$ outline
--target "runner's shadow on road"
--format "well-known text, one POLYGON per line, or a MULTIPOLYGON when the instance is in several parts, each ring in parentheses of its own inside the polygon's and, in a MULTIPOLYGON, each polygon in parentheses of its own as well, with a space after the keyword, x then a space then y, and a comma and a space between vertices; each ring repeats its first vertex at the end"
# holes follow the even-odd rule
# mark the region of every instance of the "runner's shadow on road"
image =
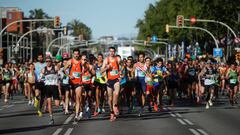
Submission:
POLYGON ((36 115, 36 113, 32 113, 34 112, 30 113, 23 113, 19 114, 5 115, 1 115, 0 118, 7 118, 14 117, 23 116, 27 116, 36 115))
POLYGON ((50 126, 48 125, 38 126, 32 127, 28 127, 16 128, 6 129, 0 130, 0 134, 9 134, 16 133, 25 132, 38 130, 42 130, 47 128, 52 127, 62 126, 62 124, 60 124, 56 125, 58 124, 50 126))
MULTIPOLYGON (((137 113, 126 114, 120 115, 117 117, 117 121, 127 121, 142 120, 158 119, 165 118, 171 118, 171 117, 167 111, 165 112, 153 112, 149 113, 151 112, 144 113, 140 118, 137 113)), ((96 121, 109 120, 109 115, 103 115, 99 117, 89 118, 91 119, 86 118, 82 120, 79 121, 82 122, 91 122, 96 121)))

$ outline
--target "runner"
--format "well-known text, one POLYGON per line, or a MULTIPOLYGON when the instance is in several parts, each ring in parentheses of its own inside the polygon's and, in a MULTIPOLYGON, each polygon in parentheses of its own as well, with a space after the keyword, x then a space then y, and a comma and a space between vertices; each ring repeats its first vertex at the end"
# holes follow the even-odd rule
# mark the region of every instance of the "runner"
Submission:
POLYGON ((11 86, 11 83, 12 73, 9 67, 9 65, 7 62, 4 66, 2 73, 3 77, 2 76, 3 80, 3 88, 4 98, 4 102, 7 103, 8 101, 9 95, 11 88, 10 90, 11 86))
POLYGON ((156 61, 156 67, 155 65, 152 69, 152 71, 154 75, 154 89, 155 93, 154 98, 154 110, 157 111, 158 111, 158 107, 160 107, 160 111, 163 111, 163 103, 162 98, 164 94, 164 89, 167 90, 167 85, 166 78, 169 74, 169 72, 168 72, 166 67, 163 64, 163 59, 161 58, 157 58, 156 61))
POLYGON ((154 77, 153 72, 153 68, 151 66, 152 62, 151 64, 151 59, 150 57, 146 57, 145 60, 146 68, 145 75, 146 91, 146 104, 147 102, 149 112, 152 112, 152 108, 153 96, 154 82, 153 79, 154 79, 153 75, 154 77))
POLYGON ((177 97, 175 97, 177 90, 177 89, 180 85, 180 74, 179 74, 175 65, 173 65, 169 70, 170 73, 168 79, 168 87, 170 99, 170 106, 173 106, 171 107, 175 106, 175 98, 177 97))
POLYGON ((189 100, 190 98, 191 103, 194 103, 195 101, 196 91, 194 90, 196 90, 197 74, 197 70, 195 66, 194 64, 193 66, 193 61, 190 59, 188 62, 188 64, 185 69, 185 73, 187 76, 187 87, 188 87, 187 91, 188 95, 187 93, 189 100))
POLYGON ((211 65, 211 61, 208 60, 207 64, 204 71, 204 76, 205 80, 204 81, 205 89, 207 93, 206 104, 206 109, 209 109, 210 106, 213 106, 212 100, 214 95, 214 83, 215 85, 214 75, 216 74, 211 65))
POLYGON ((238 79, 239 74, 236 68, 236 66, 234 62, 229 69, 226 74, 226 78, 228 81, 230 90, 229 93, 230 91, 229 96, 230 94, 229 100, 231 105, 233 106, 234 104, 238 104, 237 103, 236 99, 237 100, 238 84, 239 80, 238 79))
POLYGON ((100 52, 100 54, 98 54, 97 63, 95 65, 94 69, 96 72, 96 76, 94 84, 95 85, 96 93, 96 103, 95 107, 94 116, 97 116, 100 112, 101 114, 102 110, 104 103, 104 94, 107 88, 106 84, 107 80, 106 72, 102 73, 101 74, 101 70, 103 63, 103 56, 100 52))
POLYGON ((52 107, 52 98, 55 102, 55 104, 58 108, 59 107, 60 101, 58 86, 59 84, 58 79, 59 81, 58 74, 58 70, 59 70, 57 66, 54 66, 52 60, 50 56, 46 57, 46 67, 40 72, 42 73, 44 78, 45 78, 44 85, 45 83, 46 96, 47 100, 48 110, 50 118, 50 120, 49 124, 52 125, 54 124, 53 114, 52 107))
POLYGON ((67 72, 64 72, 64 66, 66 66, 69 59, 69 57, 67 53, 64 53, 62 59, 63 57, 63 64, 59 72, 60 76, 61 80, 60 78, 61 91, 62 99, 64 102, 64 111, 65 115, 69 114, 69 102, 71 94, 70 89, 71 89, 70 87, 68 73, 69 75, 69 68, 65 70, 67 72))
POLYGON ((80 121, 78 120, 82 119, 83 112, 82 103, 83 103, 82 98, 82 92, 83 94, 82 87, 82 66, 80 58, 80 52, 76 47, 73 51, 73 58, 69 60, 68 60, 67 64, 64 68, 65 73, 67 73, 66 69, 67 71, 68 67, 70 72, 69 75, 71 87, 74 90, 75 94, 75 100, 76 104, 75 109, 75 116, 74 121, 80 121))
POLYGON ((27 84, 26 89, 27 87, 27 91, 28 101, 29 99, 28 105, 32 105, 34 104, 34 100, 33 96, 34 98, 34 92, 33 94, 35 81, 34 68, 34 64, 32 63, 30 63, 30 66, 28 71, 26 71, 25 79, 26 79, 27 84))
POLYGON ((42 109, 46 93, 45 90, 43 74, 42 73, 41 74, 42 68, 43 70, 46 65, 46 63, 44 63, 43 58, 43 54, 38 54, 38 62, 36 62, 34 68, 35 66, 35 92, 34 107, 38 108, 37 109, 38 116, 41 117, 42 115, 42 109), (40 104, 39 102, 40 100, 40 104))
POLYGON ((91 111, 92 99, 93 101, 92 96, 92 78, 95 74, 95 72, 92 65, 90 65, 90 64, 86 56, 87 55, 83 55, 81 56, 82 72, 82 79, 83 89, 85 97, 85 100, 83 100, 83 105, 85 105, 86 111, 88 118, 92 117, 91 116, 91 111), (86 102, 86 106, 85 104, 86 102))
POLYGON ((116 115, 120 114, 119 113, 118 106, 118 98, 120 90, 120 82, 119 77, 120 79, 119 67, 120 59, 114 55, 116 50, 114 47, 110 47, 109 50, 109 56, 106 58, 105 59, 102 68, 102 72, 103 74, 106 70, 107 72, 107 79, 108 79, 107 83, 108 101, 110 109, 110 121, 114 121, 116 119, 116 115))
POLYGON ((136 90, 138 98, 139 103, 141 107, 139 111, 139 112, 138 116, 142 116, 144 110, 145 100, 146 87, 145 78, 145 74, 146 68, 144 58, 145 60, 145 54, 143 53, 139 53, 138 58, 138 62, 134 64, 135 75, 136 83, 136 90))
POLYGON ((128 109, 128 113, 131 113, 134 108, 134 101, 136 93, 135 90, 135 84, 134 75, 135 77, 133 66, 133 61, 130 57, 130 59, 128 59, 126 65, 127 71, 126 75, 127 73, 127 80, 125 90, 126 97, 128 109))

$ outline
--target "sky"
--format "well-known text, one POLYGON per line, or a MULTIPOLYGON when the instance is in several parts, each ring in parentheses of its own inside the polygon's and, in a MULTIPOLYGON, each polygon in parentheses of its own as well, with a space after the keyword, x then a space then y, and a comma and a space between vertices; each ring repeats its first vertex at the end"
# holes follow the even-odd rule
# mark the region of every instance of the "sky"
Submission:
POLYGON ((135 26, 138 19, 144 18, 144 12, 148 7, 150 3, 154 4, 157 0, 0 0, 0 7, 18 7, 24 11, 24 16, 29 16, 29 10, 38 8, 42 8, 48 15, 53 17, 56 16, 60 16, 62 24, 65 25, 69 22, 74 19, 78 19, 84 23, 92 29, 92 34, 93 38, 98 38, 101 36, 122 36, 137 35, 138 30, 135 26))

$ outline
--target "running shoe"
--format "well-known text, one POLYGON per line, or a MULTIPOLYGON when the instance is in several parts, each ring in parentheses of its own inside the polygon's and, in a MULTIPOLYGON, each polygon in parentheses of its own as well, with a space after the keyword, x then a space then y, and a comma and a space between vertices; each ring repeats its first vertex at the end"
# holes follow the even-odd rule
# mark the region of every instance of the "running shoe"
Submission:
POLYGON ((154 104, 154 111, 157 112, 158 110, 158 105, 156 104, 154 104))
POLYGON ((114 114, 112 112, 110 116, 110 121, 112 122, 116 120, 116 118, 114 114))
POLYGON ((42 117, 42 113, 39 109, 38 112, 37 112, 39 117, 42 117))
POLYGON ((206 109, 209 109, 209 103, 207 101, 206 105, 206 109))
POLYGON ((37 108, 39 103, 39 101, 35 96, 34 101, 34 107, 37 108))
POLYGON ((8 99, 4 99, 4 102, 7 103, 8 101, 8 99))
POLYGON ((115 106, 113 107, 114 113, 116 116, 119 115, 119 110, 117 106, 115 106))
POLYGON ((210 106, 213 106, 213 103, 210 99, 208 102, 210 106))
POLYGON ((33 103, 29 100, 28 103, 29 106, 33 103))
POLYGON ((89 107, 88 108, 87 106, 86 111, 88 118, 91 118, 91 111, 89 107))
POLYGON ((49 125, 54 125, 54 119, 51 119, 49 123, 49 125))

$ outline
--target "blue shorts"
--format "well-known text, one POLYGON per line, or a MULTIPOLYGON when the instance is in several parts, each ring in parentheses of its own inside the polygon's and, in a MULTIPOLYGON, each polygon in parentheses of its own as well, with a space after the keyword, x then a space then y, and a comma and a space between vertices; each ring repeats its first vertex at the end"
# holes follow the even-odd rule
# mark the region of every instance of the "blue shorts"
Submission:
POLYGON ((142 93, 144 92, 145 94, 146 90, 146 86, 145 77, 137 77, 137 84, 136 89, 137 87, 137 92, 142 93))

